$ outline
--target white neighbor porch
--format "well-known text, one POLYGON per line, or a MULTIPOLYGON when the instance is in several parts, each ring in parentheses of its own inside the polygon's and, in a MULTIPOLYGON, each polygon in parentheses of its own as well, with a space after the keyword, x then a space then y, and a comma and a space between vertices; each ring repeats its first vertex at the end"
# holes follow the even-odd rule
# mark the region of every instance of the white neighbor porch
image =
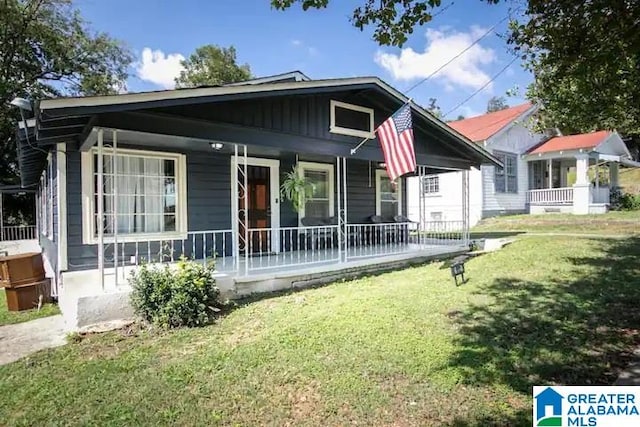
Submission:
POLYGON ((609 207, 611 189, 619 186, 619 165, 638 166, 635 162, 629 160, 630 155, 624 143, 616 132, 597 132, 597 133, 554 138, 533 149, 530 153, 525 155, 528 164, 529 186, 526 198, 526 203, 531 214, 555 213, 590 214, 606 213, 609 207), (571 145, 586 145, 581 148, 575 148, 571 145))

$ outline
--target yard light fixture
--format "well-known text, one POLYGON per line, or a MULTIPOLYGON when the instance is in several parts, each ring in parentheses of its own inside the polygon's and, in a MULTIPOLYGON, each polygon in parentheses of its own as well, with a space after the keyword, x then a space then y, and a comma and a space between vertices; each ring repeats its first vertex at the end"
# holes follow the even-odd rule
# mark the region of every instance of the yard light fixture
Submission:
POLYGON ((451 274, 455 281, 456 286, 458 286, 458 277, 461 277, 462 281, 461 283, 464 284, 465 282, 464 274, 465 272, 465 265, 466 257, 458 257, 453 259, 451 265, 450 270, 451 268, 451 274))
POLYGON ((217 151, 221 150, 223 148, 224 144, 220 142, 211 142, 210 144, 211 148, 217 151))

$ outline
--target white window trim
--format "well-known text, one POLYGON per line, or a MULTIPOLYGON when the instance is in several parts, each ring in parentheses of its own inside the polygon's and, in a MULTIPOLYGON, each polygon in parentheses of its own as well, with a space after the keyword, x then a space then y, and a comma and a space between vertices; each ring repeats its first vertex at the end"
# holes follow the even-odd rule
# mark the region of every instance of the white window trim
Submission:
MULTIPOLYGON (((494 193, 499 194, 517 194, 520 192, 520 188, 518 180, 519 178, 519 173, 518 154, 501 151, 495 151, 494 154, 497 157, 503 159, 503 164, 504 166, 501 173, 498 172, 499 169, 494 169, 494 193), (515 174, 509 175, 507 173, 507 157, 513 158, 514 162, 515 174), (501 175, 504 180, 504 190, 500 191, 496 189, 496 175, 501 175), (510 177, 515 179, 516 183, 516 187, 515 191, 509 188, 508 183, 510 177)), ((498 168, 498 166, 494 166, 494 168, 498 168)))
POLYGON ((334 100, 330 100, 330 127, 329 131, 333 133, 350 136, 373 139, 375 138, 374 109, 357 105, 342 102, 334 100), (370 131, 365 131, 337 126, 335 125, 335 109, 336 107, 369 114, 370 118, 370 131))
MULTIPOLYGON (((330 217, 336 216, 334 208, 335 201, 334 184, 335 186, 334 171, 334 165, 325 163, 307 162, 301 161, 297 163, 299 172, 304 177, 304 170, 316 170, 325 171, 328 173, 329 181, 328 185, 329 203, 329 213, 330 217)), ((299 213, 298 218, 299 226, 303 226, 301 221, 305 216, 305 206, 303 205, 299 213)))
MULTIPOLYGON (((376 181, 376 215, 381 215, 381 202, 382 204, 381 195, 381 177, 388 177, 386 170, 376 169, 376 175, 375 173, 376 181)), ((403 196, 402 187, 403 179, 399 179, 396 181, 398 196, 398 210, 397 215, 402 215, 403 196)))
POLYGON ((57 203, 58 217, 58 269, 63 271, 68 269, 67 244, 67 201, 66 197, 67 193, 66 182, 66 145, 63 143, 58 143, 56 152, 57 158, 57 170, 56 174, 57 180, 57 195, 58 205, 57 203))
MULTIPOLYGON (((176 161, 176 167, 175 174, 177 182, 176 195, 176 231, 153 233, 136 233, 132 234, 118 233, 118 242, 130 242, 167 239, 176 240, 186 240, 188 228, 187 217, 187 187, 186 158, 184 154, 177 153, 131 149, 123 149, 117 148, 117 155, 129 155, 133 156, 157 158, 176 161)), ((83 244, 98 244, 98 239, 96 233, 94 220, 95 212, 93 188, 93 155, 99 151, 95 147, 90 150, 81 153, 82 197, 83 219, 82 223, 83 237, 83 244)), ((104 242, 111 244, 114 240, 113 236, 105 235, 104 242)), ((103 154, 110 154, 114 151, 110 148, 103 148, 103 154)))
POLYGON ((420 183, 421 187, 420 190, 422 191, 422 195, 425 197, 440 197, 441 195, 440 179, 440 175, 436 174, 431 174, 433 175, 426 175, 421 178, 426 179, 437 179, 438 183, 438 191, 436 192, 424 192, 424 182, 420 183))

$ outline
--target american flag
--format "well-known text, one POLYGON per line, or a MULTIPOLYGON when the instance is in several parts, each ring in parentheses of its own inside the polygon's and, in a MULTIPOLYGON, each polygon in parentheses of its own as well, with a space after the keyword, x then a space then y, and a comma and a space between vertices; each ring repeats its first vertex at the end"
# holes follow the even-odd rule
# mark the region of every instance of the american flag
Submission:
POLYGON ((414 148, 414 141, 412 125, 411 109, 410 104, 407 103, 396 112, 376 129, 377 134, 383 151, 388 175, 390 180, 393 181, 398 177, 410 172, 414 172, 416 168, 416 164, 414 148))

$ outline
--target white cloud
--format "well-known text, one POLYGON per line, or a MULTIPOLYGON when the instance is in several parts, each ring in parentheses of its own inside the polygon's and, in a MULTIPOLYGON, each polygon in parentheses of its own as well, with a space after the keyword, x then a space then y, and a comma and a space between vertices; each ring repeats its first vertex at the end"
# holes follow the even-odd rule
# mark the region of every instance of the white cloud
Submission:
POLYGON ((152 50, 151 48, 145 47, 142 52, 141 59, 137 64, 136 69, 138 77, 142 80, 150 82, 166 89, 170 89, 175 87, 175 83, 174 79, 178 77, 183 68, 179 62, 186 58, 178 53, 166 54, 160 50, 152 50))
POLYGON ((295 40, 291 40, 291 44, 294 48, 299 49, 303 49, 309 56, 313 57, 318 56, 320 52, 319 51, 318 49, 312 46, 308 45, 303 41, 298 39, 293 39, 295 40))
POLYGON ((483 35, 487 30, 477 26, 472 26, 468 32, 455 31, 447 28, 438 30, 430 29, 426 31, 427 44, 423 52, 417 52, 410 48, 402 49, 398 55, 379 51, 375 56, 375 62, 389 72, 395 80, 409 81, 427 77, 449 61, 454 60, 432 77, 449 89, 455 86, 477 89, 484 85, 491 78, 485 69, 491 64, 498 60, 495 51, 478 43, 455 59, 455 57, 470 46, 473 42, 483 35))

